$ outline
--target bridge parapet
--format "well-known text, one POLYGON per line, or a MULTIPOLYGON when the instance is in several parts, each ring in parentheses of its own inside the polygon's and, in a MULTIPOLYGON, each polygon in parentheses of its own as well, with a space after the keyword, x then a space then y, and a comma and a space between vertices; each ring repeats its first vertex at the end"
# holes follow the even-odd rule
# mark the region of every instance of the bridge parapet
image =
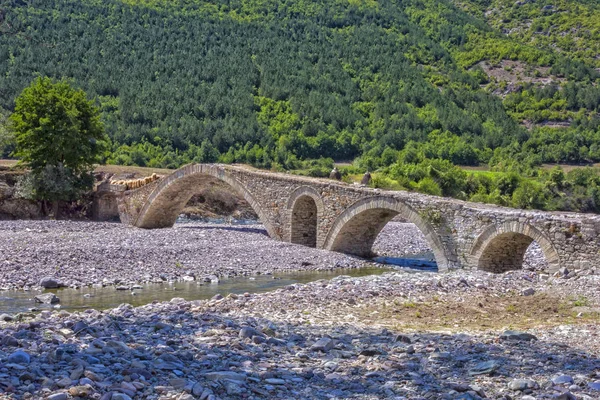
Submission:
POLYGON ((417 226, 430 244, 440 269, 471 267, 497 272, 521 268, 525 251, 533 240, 539 243, 552 269, 563 267, 580 269, 599 266, 600 245, 597 238, 600 231, 600 216, 596 215, 520 210, 468 202, 404 191, 386 191, 346 184, 341 182, 259 171, 239 166, 211 164, 193 164, 184 167, 161 179, 138 189, 125 191, 119 197, 119 210, 122 222, 144 228, 159 228, 172 226, 191 196, 216 180, 224 181, 249 202, 273 239, 364 256, 370 255, 372 245, 378 233, 393 218, 399 216, 417 226))

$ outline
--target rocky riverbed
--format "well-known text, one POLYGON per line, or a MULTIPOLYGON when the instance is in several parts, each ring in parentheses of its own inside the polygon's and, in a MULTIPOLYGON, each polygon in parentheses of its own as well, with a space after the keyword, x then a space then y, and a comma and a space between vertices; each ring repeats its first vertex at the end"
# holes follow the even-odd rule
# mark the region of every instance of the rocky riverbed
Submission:
MULTIPOLYGON (((529 255, 532 264, 525 270, 496 275, 478 271, 458 271, 445 274, 396 272, 358 278, 344 277, 292 285, 268 293, 219 296, 207 300, 190 302, 180 298, 133 308, 127 304, 105 311, 91 310, 72 313, 60 309, 0 316, 0 398, 61 400, 83 398, 110 400, 147 399, 173 400, 210 399, 522 399, 599 399, 600 391, 600 276, 563 270, 557 277, 543 273, 543 264, 532 247, 529 255)), ((112 224, 22 221, 0 224, 3 285, 37 286, 39 278, 50 275, 71 285, 105 282, 173 279, 188 274, 242 274, 361 265, 364 261, 347 256, 271 241, 259 227, 219 227, 200 225, 181 225, 172 230, 143 231, 112 224)), ((376 250, 393 255, 408 245, 417 253, 428 250, 411 225, 390 223, 378 241, 376 250)))
MULTIPOLYGON (((0 289, 16 289, 36 287, 44 277, 52 277, 65 286, 78 287, 89 285, 128 285, 184 279, 213 280, 218 277, 246 276, 291 271, 312 271, 362 267, 368 264, 365 260, 347 255, 271 240, 261 225, 225 225, 194 223, 175 224, 174 229, 142 230, 121 224, 81 221, 22 221, 0 221, 0 289)), ((424 237, 413 224, 391 222, 381 231, 373 250, 380 255, 399 256, 427 253, 430 249, 424 237)), ((539 247, 532 245, 527 254, 525 266, 530 269, 544 269, 545 263, 539 247)))
POLYGON ((74 313, 59 310, 1 317, 0 328, 0 391, 5 398, 92 399, 350 399, 600 399, 600 349, 597 276, 543 277, 531 272, 515 272, 496 276, 485 273, 414 274, 395 272, 377 276, 358 278, 343 277, 301 285, 293 285, 270 293, 216 296, 212 300, 188 302, 180 298, 135 308, 125 304, 111 310, 74 313))
POLYGON ((337 253, 323 251, 271 240, 261 225, 245 226, 192 223, 178 224, 172 229, 144 230, 116 223, 65 221, 0 221, 0 289, 26 288, 39 285, 40 280, 45 277, 53 277, 66 286, 75 287, 94 284, 137 284, 189 278, 200 280, 213 280, 217 277, 254 275, 288 271, 360 267, 365 264, 364 260, 337 253))

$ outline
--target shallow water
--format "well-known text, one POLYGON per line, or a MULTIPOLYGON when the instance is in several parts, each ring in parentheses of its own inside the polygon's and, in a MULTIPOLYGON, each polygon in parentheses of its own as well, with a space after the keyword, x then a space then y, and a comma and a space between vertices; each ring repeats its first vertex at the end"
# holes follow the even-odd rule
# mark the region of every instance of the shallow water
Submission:
MULTIPOLYGON (((240 294, 247 293, 262 293, 296 283, 306 283, 322 279, 331 279, 337 276, 344 275, 355 277, 371 275, 378 275, 392 270, 385 267, 367 267, 351 269, 338 269, 331 271, 319 271, 299 272, 271 275, 262 275, 251 277, 239 277, 222 279, 219 283, 189 282, 179 282, 142 285, 142 289, 126 290, 116 290, 116 286, 98 287, 89 287, 78 289, 69 289, 47 290, 43 292, 54 292, 60 299, 60 308, 71 311, 89 309, 106 309, 115 307, 123 303, 128 303, 134 306, 139 306, 156 301, 168 301, 175 297, 180 297, 189 301, 196 300, 208 299, 217 294, 225 296, 231 293, 240 294)), ((6 291, 0 293, 0 313, 10 313, 25 312, 35 308, 40 310, 53 308, 53 306, 39 304, 34 301, 34 296, 42 291, 6 291)))
POLYGON ((419 254, 403 257, 395 257, 383 256, 372 258, 375 262, 386 265, 391 265, 397 267, 405 271, 412 272, 438 272, 438 266, 432 253, 428 252, 426 253, 419 254))

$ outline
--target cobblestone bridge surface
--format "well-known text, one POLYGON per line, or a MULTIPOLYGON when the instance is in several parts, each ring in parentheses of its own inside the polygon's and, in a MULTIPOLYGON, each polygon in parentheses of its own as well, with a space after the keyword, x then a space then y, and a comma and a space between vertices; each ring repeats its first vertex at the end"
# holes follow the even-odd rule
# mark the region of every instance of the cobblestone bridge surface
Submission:
POLYGON ((110 190, 116 193, 121 221, 141 228, 164 228, 172 226, 183 208, 192 196, 204 187, 220 180, 225 182, 246 199, 256 212, 272 238, 313 247, 363 256, 370 256, 373 242, 383 227, 396 216, 415 224, 422 232, 431 246, 440 270, 455 268, 478 268, 492 272, 500 272, 521 268, 525 251, 534 240, 540 245, 551 268, 585 269, 600 266, 600 215, 569 213, 556 213, 506 208, 402 191, 386 191, 353 185, 331 180, 307 178, 292 175, 259 171, 239 166, 209 164, 193 164, 184 167, 161 179, 138 189, 127 190, 117 185, 111 185, 110 190))

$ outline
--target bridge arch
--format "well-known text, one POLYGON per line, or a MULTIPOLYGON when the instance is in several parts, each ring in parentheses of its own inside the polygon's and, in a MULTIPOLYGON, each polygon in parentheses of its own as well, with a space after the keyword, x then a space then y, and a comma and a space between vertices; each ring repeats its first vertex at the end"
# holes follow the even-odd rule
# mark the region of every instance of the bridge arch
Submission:
POLYGON ((342 213, 335 221, 328 233, 323 248, 327 250, 337 251, 362 256, 370 256, 373 243, 380 232, 389 221, 398 215, 417 226, 423 234, 433 251, 439 271, 446 270, 453 264, 453 257, 449 255, 444 245, 431 225, 425 221, 418 213, 409 206, 397 199, 377 197, 369 197, 356 202, 342 213))
POLYGON ((257 214, 271 238, 282 240, 281 236, 271 223, 261 206, 247 188, 241 183, 227 170, 217 165, 191 164, 179 169, 167 177, 158 182, 157 187, 152 191, 143 204, 139 213, 133 224, 138 227, 149 229, 171 227, 191 197, 216 178, 228 184, 245 199, 257 214))
POLYGON ((533 241, 537 242, 540 246, 547 261, 550 270, 558 270, 560 263, 560 257, 552 243, 540 230, 529 224, 516 221, 512 221, 497 225, 493 224, 484 229, 474 243, 470 251, 473 262, 479 269, 490 272, 499 273, 521 269, 526 251, 533 241))
POLYGON ((319 192, 313 188, 308 186, 301 186, 293 191, 287 202, 288 217, 290 222, 287 238, 289 242, 303 245, 311 247, 316 247, 320 244, 319 225, 319 221, 322 221, 324 210, 324 204, 319 192))

